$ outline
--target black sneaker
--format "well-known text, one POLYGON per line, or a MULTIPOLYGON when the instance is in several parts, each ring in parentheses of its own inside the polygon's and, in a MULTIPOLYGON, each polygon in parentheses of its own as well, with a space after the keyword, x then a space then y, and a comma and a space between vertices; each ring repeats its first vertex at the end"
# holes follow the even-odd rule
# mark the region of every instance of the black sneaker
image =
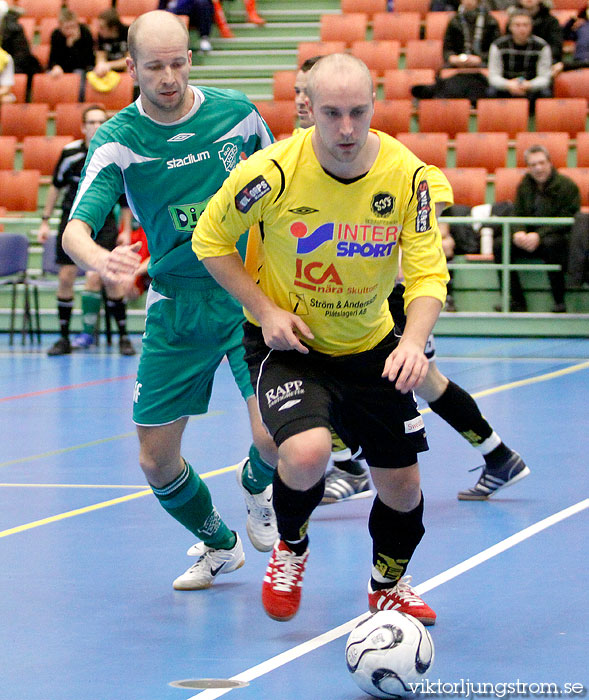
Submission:
POLYGON ((127 336, 120 337, 119 346, 119 350, 121 355, 131 356, 136 354, 135 349, 130 340, 127 336))
POLYGON ((485 466, 479 479, 475 486, 471 488, 458 493, 458 500, 486 500, 492 495, 498 491, 514 484, 529 474, 530 470, 517 452, 513 451, 510 456, 500 468, 492 470, 485 466))
POLYGON ((72 350, 71 344, 68 338, 61 337, 48 349, 47 354, 49 356, 56 356, 68 354, 71 354, 72 350))

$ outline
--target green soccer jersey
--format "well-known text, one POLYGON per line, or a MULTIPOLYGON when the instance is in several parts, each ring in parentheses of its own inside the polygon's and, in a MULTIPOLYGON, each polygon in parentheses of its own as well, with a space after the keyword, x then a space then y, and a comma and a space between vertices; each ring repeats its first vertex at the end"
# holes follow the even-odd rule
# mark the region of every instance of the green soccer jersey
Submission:
POLYGON ((208 277, 208 273, 191 250, 191 237, 196 223, 211 196, 217 191, 239 160, 270 144, 273 136, 251 102, 239 91, 188 87, 194 91, 195 101, 192 110, 179 121, 169 124, 156 122, 144 113, 140 99, 121 111, 101 127, 92 141, 70 218, 80 219, 90 226, 94 235, 101 229, 105 218, 121 194, 125 194, 132 212, 145 230, 151 257, 149 273, 152 277, 183 286, 190 286, 190 279, 208 277))

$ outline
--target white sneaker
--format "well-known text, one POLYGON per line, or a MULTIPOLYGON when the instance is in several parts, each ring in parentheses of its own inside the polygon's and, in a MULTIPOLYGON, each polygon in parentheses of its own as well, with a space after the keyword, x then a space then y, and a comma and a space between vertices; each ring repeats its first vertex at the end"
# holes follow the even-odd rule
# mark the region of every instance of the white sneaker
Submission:
POLYGON ((238 534, 234 533, 236 537, 236 543, 232 549, 217 549, 211 548, 201 542, 194 545, 186 552, 190 556, 197 556, 198 558, 195 564, 173 582, 174 590, 197 590, 209 588, 219 574, 229 573, 243 566, 245 560, 241 540, 238 534))
POLYGON ((272 485, 267 486, 261 494, 252 494, 243 486, 242 475, 249 462, 248 457, 238 464, 236 472, 237 481, 243 493, 248 513, 246 528, 251 543, 258 551, 265 552, 272 550, 275 542, 278 538, 276 519, 272 504, 272 485))
POLYGON ((206 37, 202 37, 200 40, 200 51, 205 52, 209 52, 212 50, 212 46, 209 39, 206 37))

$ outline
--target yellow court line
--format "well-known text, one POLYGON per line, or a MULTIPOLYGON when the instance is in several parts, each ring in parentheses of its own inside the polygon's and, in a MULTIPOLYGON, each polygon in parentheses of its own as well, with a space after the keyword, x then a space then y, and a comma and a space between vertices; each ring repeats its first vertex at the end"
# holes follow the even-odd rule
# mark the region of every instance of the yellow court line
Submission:
POLYGON ((102 484, 71 484, 49 483, 0 483, 0 487, 36 488, 63 488, 86 489, 145 489, 147 485, 124 485, 102 484))
MULTIPOLYGON (((152 493, 151 489, 145 489, 140 492, 102 502, 38 520, 5 530, 0 532, 0 538, 15 534, 45 525, 101 509, 123 503, 148 495, 152 493)), ((201 474, 200 477, 204 479, 214 476, 233 471, 237 468, 237 464, 201 474)))
MULTIPOLYGON (((147 489, 137 493, 114 499, 83 508, 53 516, 26 524, 0 532, 0 538, 13 534, 78 515, 132 500, 150 494, 151 490, 147 489)), ((536 377, 509 383, 473 394, 474 397, 480 397, 523 386, 548 380, 589 368, 589 361, 536 377)), ((234 465, 200 475, 202 479, 235 470, 237 465, 234 465)), ((428 408, 421 413, 425 413, 432 410, 428 408)), ((76 448, 66 448, 70 450, 76 448)))
MULTIPOLYGON (((89 442, 34 455, 27 456, 20 458, 0 463, 0 468, 37 460, 63 454, 85 448, 104 444, 113 441, 136 436, 136 431, 132 431, 125 433, 89 442)), ((191 416, 188 421, 201 420, 207 417, 222 415, 223 411, 212 411, 201 416, 191 416)))
MULTIPOLYGON (((520 387, 550 380, 562 376, 586 369, 589 369, 589 360, 569 367, 534 377, 520 380, 477 392, 472 394, 472 398, 478 398, 498 393, 520 387)), ((432 409, 428 407, 420 411, 421 415, 432 412, 432 409)))

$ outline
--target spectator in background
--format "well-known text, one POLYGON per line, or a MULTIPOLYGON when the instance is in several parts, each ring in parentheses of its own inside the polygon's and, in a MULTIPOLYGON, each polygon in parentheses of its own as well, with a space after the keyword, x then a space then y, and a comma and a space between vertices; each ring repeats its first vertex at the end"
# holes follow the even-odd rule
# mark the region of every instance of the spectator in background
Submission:
POLYGON ((532 34, 532 17, 526 9, 514 9, 509 20, 507 33, 493 42, 490 47, 488 63, 489 97, 527 97, 530 101, 530 109, 533 113, 535 98, 551 96, 551 71, 552 59, 550 47, 546 41, 532 34))
POLYGON ((127 36, 128 32, 128 27, 122 23, 116 9, 112 8, 102 12, 98 17, 98 33, 96 47, 96 62, 93 71, 98 77, 103 77, 111 70, 122 72, 127 71, 126 58, 128 54, 127 36))
POLYGON ((95 63, 93 38, 89 28, 84 24, 80 23, 75 13, 65 7, 60 10, 58 26, 53 32, 50 39, 49 74, 56 78, 66 73, 77 73, 81 75, 80 93, 79 98, 82 102, 84 97, 86 72, 91 71, 95 63))
POLYGON ((550 5, 545 4, 540 0, 518 0, 515 8, 522 8, 528 11, 532 18, 532 34, 545 40, 550 47, 552 56, 552 77, 556 76, 563 68, 562 58, 563 36, 562 30, 557 19, 550 11, 550 5))
POLYGON ((563 27, 563 39, 567 41, 575 41, 575 46, 572 61, 567 65, 563 66, 565 70, 571 70, 580 68, 589 67, 589 0, 586 7, 580 9, 576 17, 572 17, 563 27))
MULTIPOLYGON (((84 110, 82 130, 85 138, 70 143, 65 147, 55 168, 52 183, 45 202, 41 225, 37 237, 39 242, 45 243, 50 233, 49 220, 61 191, 64 195, 61 204, 61 217, 56 248, 56 262, 59 266, 57 297, 57 304, 60 327, 60 337, 48 350, 48 356, 70 354, 75 349, 85 349, 94 344, 94 332, 97 318, 102 302, 100 276, 95 272, 89 271, 86 276, 86 285, 82 297, 83 332, 70 342, 69 331, 74 299, 74 284, 78 271, 76 265, 63 249, 62 238, 75 197, 91 139, 107 118, 104 109, 96 105, 92 105, 84 110)), ((119 347, 121 355, 134 355, 135 351, 126 331, 126 308, 122 288, 109 283, 106 288, 110 313, 117 323, 120 335, 119 347)), ((116 247, 119 235, 117 223, 112 210, 97 235, 97 243, 109 251, 116 247)), ((125 242, 129 242, 130 220, 125 242)))
POLYGON ((16 98, 11 89, 14 87, 14 62, 11 56, 4 49, 0 48, 0 103, 5 103, 14 102, 16 98))
POLYGON ((189 18, 189 26, 198 30, 200 37, 200 49, 203 53, 213 50, 210 41, 210 36, 213 19, 213 3, 209 0, 159 0, 158 9, 165 10, 177 15, 187 15, 189 18))
POLYGON ((450 19, 443 39, 443 54, 445 62, 451 67, 460 68, 473 68, 482 67, 486 64, 490 46, 501 34, 497 20, 490 14, 483 0, 463 0, 456 15, 450 19))
POLYGON ((38 60, 31 52, 30 46, 23 29, 18 20, 22 12, 21 8, 2 2, 0 6, 0 46, 12 57, 14 64, 14 72, 27 74, 28 78, 28 90, 30 86, 34 74, 43 70, 38 60))
MULTIPOLYGON (((525 151, 525 159, 528 170, 517 189, 513 215, 523 217, 573 217, 580 209, 580 194, 577 185, 569 178, 561 174, 553 167, 548 149, 540 145, 533 145, 525 151)), ((530 225, 512 233, 511 262, 540 258, 546 263, 561 265, 561 270, 548 272, 554 303, 552 311, 556 313, 566 312, 565 299, 565 280, 563 272, 566 268, 568 256, 568 244, 571 231, 571 226, 530 225)), ((511 274, 511 311, 525 311, 527 307, 518 274, 514 270, 511 274)), ((495 261, 502 262, 502 238, 497 236, 494 243, 495 261)))

